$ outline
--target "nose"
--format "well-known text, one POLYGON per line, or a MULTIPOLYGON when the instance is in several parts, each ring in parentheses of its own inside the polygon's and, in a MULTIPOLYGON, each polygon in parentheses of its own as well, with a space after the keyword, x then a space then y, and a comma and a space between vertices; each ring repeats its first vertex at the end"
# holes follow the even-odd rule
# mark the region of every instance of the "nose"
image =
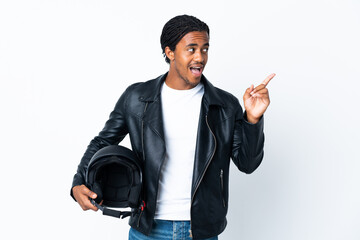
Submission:
POLYGON ((202 51, 198 50, 197 50, 194 55, 194 61, 196 62, 203 63, 204 59, 204 57, 202 51))

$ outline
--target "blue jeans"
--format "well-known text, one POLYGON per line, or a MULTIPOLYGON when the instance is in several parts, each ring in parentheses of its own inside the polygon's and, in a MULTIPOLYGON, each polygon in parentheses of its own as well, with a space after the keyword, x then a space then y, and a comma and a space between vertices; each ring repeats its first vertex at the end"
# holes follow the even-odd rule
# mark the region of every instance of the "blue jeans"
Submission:
MULTIPOLYGON (((155 219, 154 221, 152 230, 149 236, 143 234, 132 228, 130 228, 129 235, 129 240, 191 240, 190 233, 190 221, 173 221, 161 220, 155 219)), ((218 236, 210 238, 204 239, 202 240, 218 240, 218 236)))

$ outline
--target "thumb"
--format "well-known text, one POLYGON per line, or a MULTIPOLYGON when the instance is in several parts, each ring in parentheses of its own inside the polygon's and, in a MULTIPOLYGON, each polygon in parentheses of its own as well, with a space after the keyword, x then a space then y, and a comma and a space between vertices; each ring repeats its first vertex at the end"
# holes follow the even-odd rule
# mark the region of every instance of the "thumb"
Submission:
POLYGON ((97 194, 96 193, 92 191, 88 188, 84 186, 83 191, 84 194, 93 199, 97 198, 97 194))
POLYGON ((245 92, 243 97, 244 99, 245 100, 250 97, 251 97, 250 93, 254 90, 254 85, 253 84, 248 88, 247 88, 245 92))
POLYGON ((252 84, 249 89, 249 93, 251 93, 254 89, 254 85, 252 84))

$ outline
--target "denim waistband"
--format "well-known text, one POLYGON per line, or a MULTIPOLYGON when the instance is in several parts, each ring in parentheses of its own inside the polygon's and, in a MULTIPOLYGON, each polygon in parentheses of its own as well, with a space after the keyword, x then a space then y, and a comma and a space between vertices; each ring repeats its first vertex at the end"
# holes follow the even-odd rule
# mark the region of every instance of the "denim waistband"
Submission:
MULTIPOLYGON (((130 229, 129 236, 129 240, 186 240, 192 240, 190 231, 191 227, 190 221, 178 221, 164 220, 154 219, 153 226, 152 230, 149 236, 144 235, 132 228, 130 229)), ((205 240, 218 240, 217 236, 212 238, 204 239, 205 240)))

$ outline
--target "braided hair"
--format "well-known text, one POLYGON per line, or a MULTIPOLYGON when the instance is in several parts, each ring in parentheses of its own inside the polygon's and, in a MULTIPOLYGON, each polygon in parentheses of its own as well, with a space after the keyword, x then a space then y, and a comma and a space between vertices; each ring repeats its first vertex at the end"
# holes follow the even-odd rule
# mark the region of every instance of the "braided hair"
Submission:
POLYGON ((162 51, 166 62, 170 64, 170 59, 166 56, 165 52, 165 48, 168 47, 173 51, 175 51, 176 45, 187 33, 195 31, 201 31, 199 32, 205 31, 209 34, 209 28, 206 23, 205 23, 193 16, 185 15, 180 15, 171 19, 164 25, 160 39, 162 51))

